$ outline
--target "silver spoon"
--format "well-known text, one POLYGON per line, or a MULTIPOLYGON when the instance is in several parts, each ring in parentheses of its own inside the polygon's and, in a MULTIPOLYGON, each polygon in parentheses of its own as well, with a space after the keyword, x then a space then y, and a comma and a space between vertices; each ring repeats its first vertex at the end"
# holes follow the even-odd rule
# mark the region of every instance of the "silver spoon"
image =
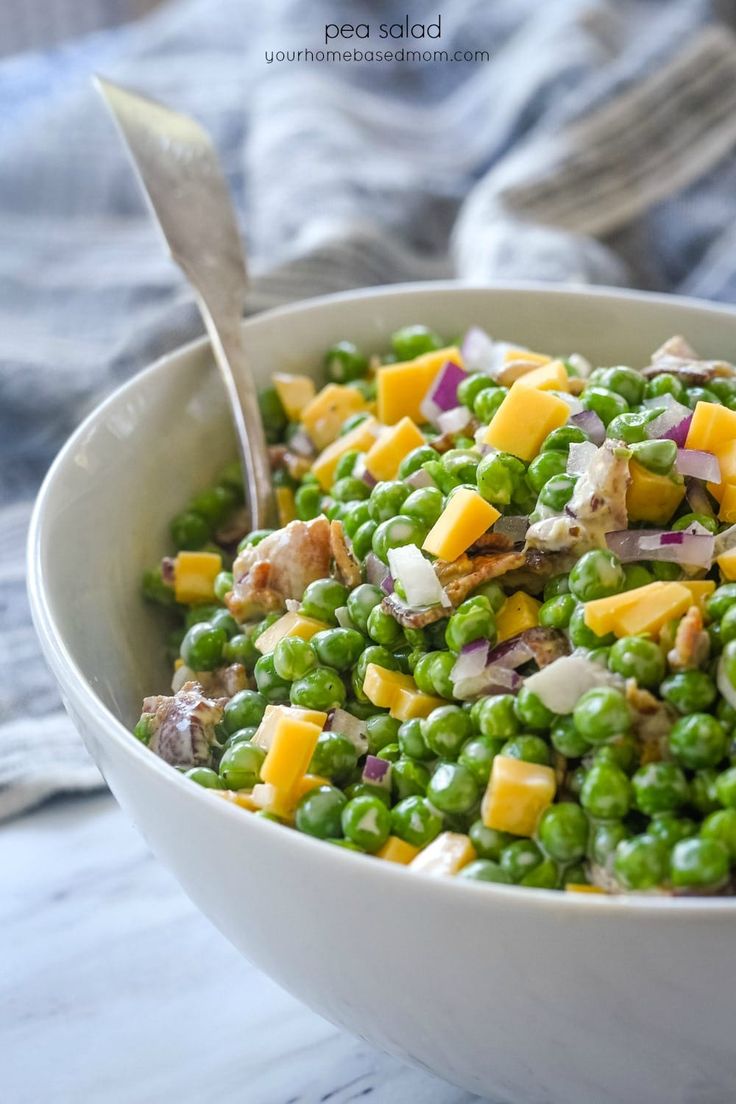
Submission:
POLYGON ((151 208, 175 262, 180 266, 194 291, 226 389, 231 408, 245 480, 246 500, 250 511, 251 528, 263 528, 273 521, 272 478, 255 385, 248 363, 240 326, 247 285, 245 258, 231 198, 213 144, 204 129, 191 118, 96 75, 95 82, 119 128, 151 208))

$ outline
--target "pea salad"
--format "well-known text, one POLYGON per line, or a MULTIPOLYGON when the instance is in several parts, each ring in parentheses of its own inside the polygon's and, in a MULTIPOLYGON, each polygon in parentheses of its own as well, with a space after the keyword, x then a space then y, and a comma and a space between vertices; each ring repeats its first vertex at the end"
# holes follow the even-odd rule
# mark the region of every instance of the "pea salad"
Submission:
POLYGON ((161 606, 174 673, 170 694, 147 697, 133 734, 185 777, 244 810, 338 846, 421 872, 499 884, 589 893, 731 894, 736 858, 736 376, 727 362, 704 360, 680 336, 669 339, 643 367, 594 367, 578 354, 553 356, 494 339, 476 326, 453 344, 421 324, 394 332, 389 350, 369 356, 346 339, 326 351, 322 388, 308 374, 276 373, 261 398, 280 527, 248 533, 240 467, 232 465, 170 522, 172 553, 143 577, 144 598, 161 606))

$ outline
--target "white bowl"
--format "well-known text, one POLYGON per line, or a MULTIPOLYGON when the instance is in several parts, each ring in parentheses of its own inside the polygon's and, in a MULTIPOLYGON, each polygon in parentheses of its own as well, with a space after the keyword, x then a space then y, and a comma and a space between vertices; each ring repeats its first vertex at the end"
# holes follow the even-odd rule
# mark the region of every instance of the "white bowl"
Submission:
MULTIPOLYGON (((194 785, 142 747, 129 733, 144 694, 166 690, 169 680, 157 617, 139 600, 140 573, 167 549, 167 523, 196 489, 202 489, 234 452, 222 391, 203 340, 167 356, 120 389, 90 416, 59 454, 39 494, 30 534, 30 594, 36 628, 70 714, 119 802, 192 899, 247 957, 318 1012, 383 1049, 496 1101, 530 1104, 679 1104, 722 1104, 733 1099, 736 1065, 733 1029, 736 994, 731 956, 736 950, 736 902, 716 899, 606 898, 433 879, 331 846, 252 816, 194 785)), ((323 350, 336 339, 351 338, 367 350, 383 347, 390 332, 403 324, 424 321, 449 337, 478 322, 495 335, 551 351, 577 350, 601 364, 640 363, 670 334, 683 332, 704 355, 736 359, 736 312, 699 302, 629 293, 525 286, 482 288, 431 284, 356 292, 320 299, 264 314, 244 325, 261 384, 277 369, 318 372, 323 350)))

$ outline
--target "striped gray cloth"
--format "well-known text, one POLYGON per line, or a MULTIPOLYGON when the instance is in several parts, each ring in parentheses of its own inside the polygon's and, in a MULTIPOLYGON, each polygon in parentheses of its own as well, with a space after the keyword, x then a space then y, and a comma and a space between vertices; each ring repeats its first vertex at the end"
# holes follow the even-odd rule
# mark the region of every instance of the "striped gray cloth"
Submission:
MULTIPOLYGON (((442 38, 420 47, 488 51, 491 60, 267 62, 266 52, 324 49, 325 23, 344 24, 346 8, 335 0, 270 0, 269 4, 243 5, 241 0, 185 0, 168 4, 139 24, 81 39, 51 53, 15 57, 0 64, 2 164, 0 168, 0 656, 0 817, 12 815, 56 793, 88 790, 103 784, 64 715, 33 638, 24 591, 23 543, 32 497, 46 466, 69 432, 101 396, 149 360, 200 331, 201 325, 181 276, 164 255, 107 117, 88 84, 95 69, 196 115, 216 138, 239 207, 255 276, 249 311, 339 288, 454 275, 476 281, 524 278, 594 282, 678 291, 730 301, 736 296, 736 48, 733 5, 694 0, 455 0, 442 14, 442 38)), ((372 38, 330 42, 331 49, 386 49, 378 28, 397 19, 395 2, 351 3, 349 20, 370 25, 372 38)), ((437 4, 418 0, 408 6, 416 23, 437 20, 437 4)))

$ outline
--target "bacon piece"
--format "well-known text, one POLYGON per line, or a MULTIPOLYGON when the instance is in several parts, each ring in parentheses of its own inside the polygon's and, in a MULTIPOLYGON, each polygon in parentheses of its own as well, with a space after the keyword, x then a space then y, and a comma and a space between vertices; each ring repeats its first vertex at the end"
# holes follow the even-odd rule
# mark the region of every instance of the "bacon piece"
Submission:
POLYGON ((330 546, 337 573, 341 581, 348 587, 352 589, 360 584, 362 580, 361 568, 348 546, 342 521, 334 518, 330 524, 330 546))
POLYGON ((211 745, 216 742, 214 727, 221 721, 227 698, 210 699, 205 696, 201 685, 194 681, 188 681, 172 696, 155 695, 145 698, 143 704, 143 716, 150 715, 150 737, 147 745, 156 754, 170 764, 187 768, 210 763, 211 745))
POLYGON ((704 631, 702 614, 697 606, 692 606, 681 620, 677 628, 674 645, 668 654, 667 659, 673 670, 680 671, 699 667, 708 657, 710 650, 710 641, 708 633, 704 631))
POLYGON ((324 515, 307 522, 296 520, 271 534, 253 548, 246 549, 237 557, 233 566, 234 583, 232 592, 225 598, 229 609, 237 621, 243 621, 267 612, 284 608, 287 598, 301 600, 308 584, 318 579, 328 577, 331 557, 330 525, 324 515))

